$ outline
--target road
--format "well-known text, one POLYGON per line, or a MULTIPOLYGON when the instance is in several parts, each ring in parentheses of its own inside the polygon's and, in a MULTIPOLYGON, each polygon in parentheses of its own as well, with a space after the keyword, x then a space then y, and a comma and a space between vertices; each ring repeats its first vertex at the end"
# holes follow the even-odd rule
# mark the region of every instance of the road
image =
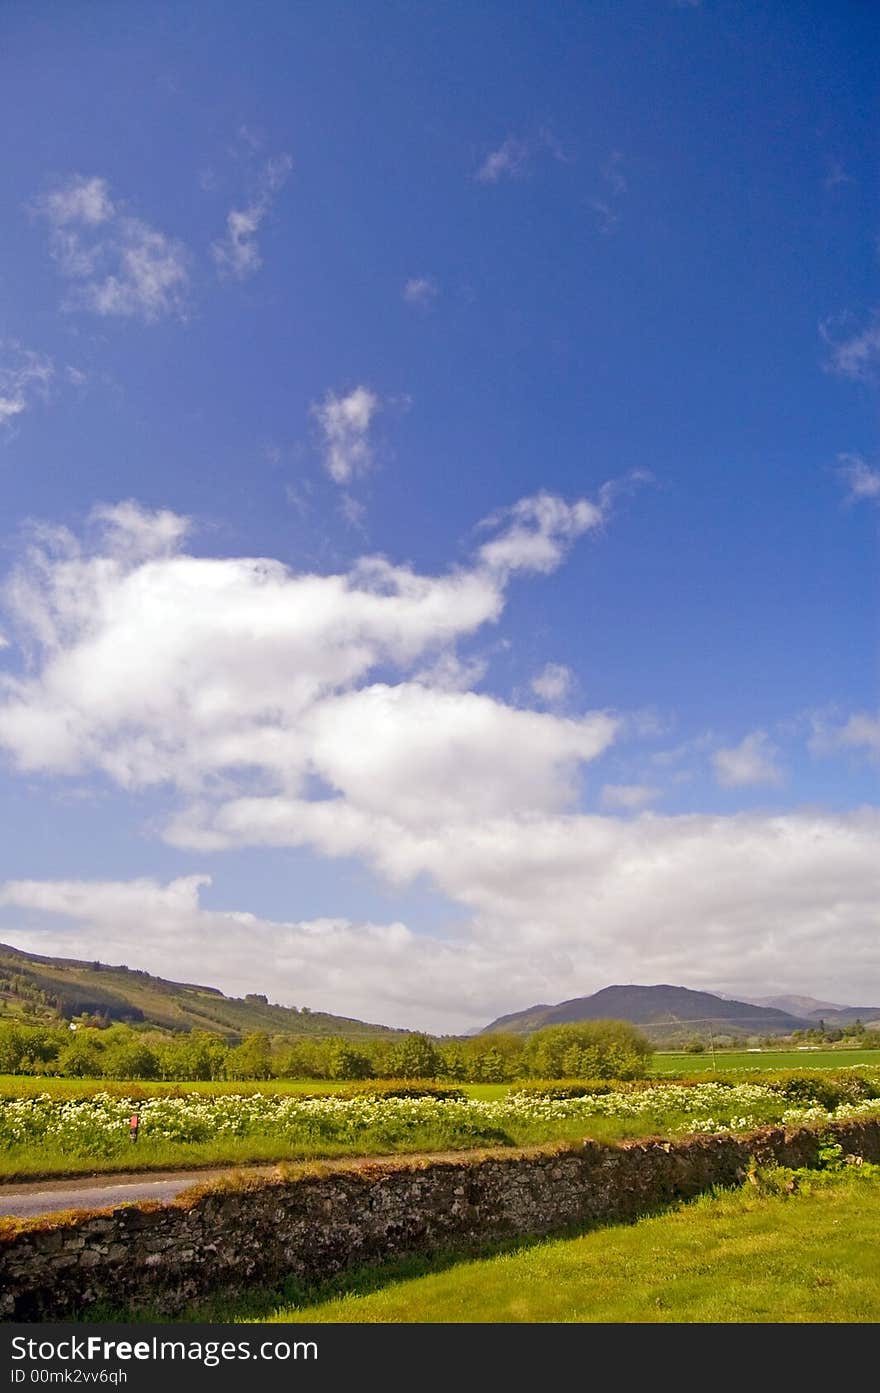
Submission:
POLYGON ((212 1180, 228 1172, 229 1167, 213 1170, 182 1171, 170 1173, 112 1174, 64 1180, 0 1184, 0 1216, 29 1217, 73 1209, 102 1209, 148 1200, 169 1201, 189 1187, 212 1180))
MULTIPOLYGON (((125 1172, 68 1179, 0 1183, 0 1217, 31 1217, 66 1210, 104 1209, 150 1200, 168 1202, 187 1188, 215 1180, 234 1171, 239 1174, 244 1170, 253 1175, 277 1176, 277 1166, 263 1164, 165 1172, 125 1172)), ((426 1158, 436 1162, 461 1160, 461 1151, 439 1151, 427 1153, 336 1157, 321 1160, 321 1167, 329 1170, 380 1167, 384 1169, 390 1164, 422 1163, 426 1158)))

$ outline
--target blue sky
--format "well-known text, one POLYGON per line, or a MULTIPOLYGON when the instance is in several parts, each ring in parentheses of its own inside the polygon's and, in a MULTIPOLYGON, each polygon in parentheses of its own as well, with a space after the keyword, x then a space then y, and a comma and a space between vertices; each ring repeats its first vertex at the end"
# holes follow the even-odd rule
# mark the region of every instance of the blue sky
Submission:
POLYGON ((626 981, 671 981, 758 996, 785 989, 876 1005, 878 973, 878 376, 880 372, 875 25, 868 7, 618 0, 581 6, 481 4, 28 5, 5 5, 0 116, 8 132, 0 245, 0 468, 3 472, 0 930, 18 946, 114 961, 391 1023, 463 1030, 505 1011, 626 981))

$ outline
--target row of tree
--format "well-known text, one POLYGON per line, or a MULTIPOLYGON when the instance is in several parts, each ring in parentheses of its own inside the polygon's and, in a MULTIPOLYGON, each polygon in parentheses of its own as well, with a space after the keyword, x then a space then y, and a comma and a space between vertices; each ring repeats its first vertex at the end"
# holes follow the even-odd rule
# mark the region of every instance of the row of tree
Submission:
POLYGON ((0 1023, 0 1073, 135 1080, 201 1081, 220 1080, 408 1078, 480 1082, 504 1082, 522 1078, 632 1078, 644 1075, 651 1052, 650 1044, 634 1027, 622 1022, 610 1021, 548 1027, 528 1037, 502 1033, 452 1040, 436 1040, 422 1034, 361 1040, 275 1037, 256 1032, 233 1046, 219 1036, 204 1032, 169 1035, 118 1025, 102 1030, 87 1026, 47 1028, 0 1023))

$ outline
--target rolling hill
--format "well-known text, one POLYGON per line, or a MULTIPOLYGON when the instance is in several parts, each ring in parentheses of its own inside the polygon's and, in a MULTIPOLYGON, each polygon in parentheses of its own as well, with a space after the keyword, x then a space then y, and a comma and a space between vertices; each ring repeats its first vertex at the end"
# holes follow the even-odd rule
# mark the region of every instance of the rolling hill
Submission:
POLYGON ((786 1034, 795 1029, 816 1025, 815 1021, 771 1007, 762 1007, 746 1002, 723 999, 710 993, 665 984, 648 986, 636 985, 606 987, 590 996, 572 999, 555 1005, 537 1005, 499 1018, 488 1025, 482 1033, 505 1031, 528 1034, 544 1026, 602 1019, 626 1020, 653 1033, 678 1033, 689 1025, 713 1028, 720 1033, 750 1035, 786 1034))
POLYGON ((203 1030, 220 1034, 231 1040, 256 1031, 295 1036, 393 1036, 405 1033, 388 1027, 316 1011, 270 1004, 265 996, 228 997, 217 988, 168 980, 125 966, 40 956, 0 943, 0 997, 6 1016, 27 1011, 30 1019, 56 1020, 86 1013, 132 1024, 144 1023, 168 1030, 203 1030))

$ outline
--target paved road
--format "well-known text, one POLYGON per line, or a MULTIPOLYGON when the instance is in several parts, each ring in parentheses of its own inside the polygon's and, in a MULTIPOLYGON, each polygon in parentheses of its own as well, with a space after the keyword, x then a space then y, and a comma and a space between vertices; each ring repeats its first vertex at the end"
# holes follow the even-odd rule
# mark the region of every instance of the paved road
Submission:
MULTIPOLYGON (((277 1175, 277 1169, 274 1165, 257 1164, 245 1167, 230 1166, 170 1172, 125 1172, 61 1180, 0 1183, 0 1216, 29 1217, 65 1210, 111 1208, 147 1200, 169 1201, 188 1187, 214 1180, 233 1171, 240 1174, 243 1169, 255 1175, 277 1175)), ((425 1160, 425 1154, 384 1156, 342 1157, 322 1160, 322 1167, 333 1170, 398 1164, 402 1166, 425 1160)), ((433 1162, 449 1161, 461 1162, 461 1151, 427 1153, 433 1162)))
POLYGON ((130 1175, 120 1174, 66 1180, 0 1184, 0 1216, 30 1217, 63 1210, 107 1208, 147 1200, 169 1201, 189 1186, 214 1179, 226 1173, 227 1169, 188 1171, 171 1173, 130 1175))

